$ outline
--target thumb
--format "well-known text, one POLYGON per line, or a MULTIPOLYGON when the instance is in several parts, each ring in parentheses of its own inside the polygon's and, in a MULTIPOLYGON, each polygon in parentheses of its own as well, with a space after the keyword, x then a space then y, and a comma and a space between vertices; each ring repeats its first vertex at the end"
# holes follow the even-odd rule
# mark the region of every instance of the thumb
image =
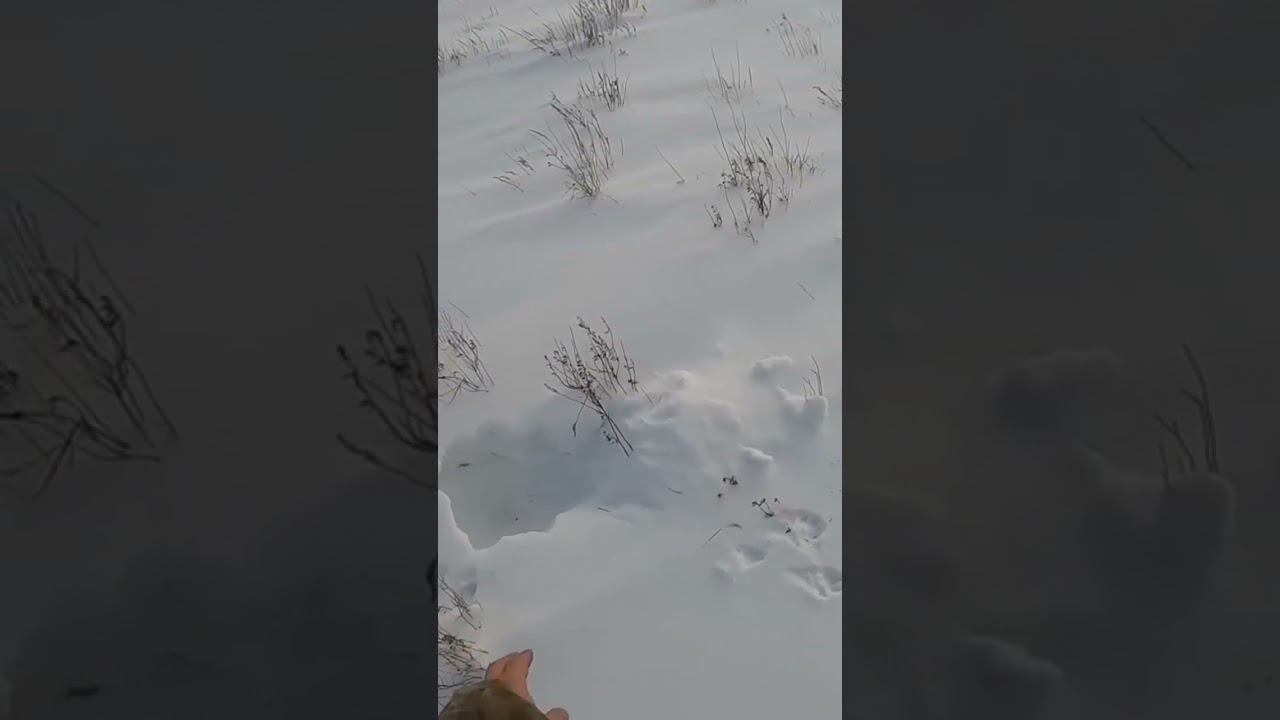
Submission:
POLYGON ((562 708, 553 708, 546 713, 547 720, 569 720, 569 716, 566 710, 562 708))

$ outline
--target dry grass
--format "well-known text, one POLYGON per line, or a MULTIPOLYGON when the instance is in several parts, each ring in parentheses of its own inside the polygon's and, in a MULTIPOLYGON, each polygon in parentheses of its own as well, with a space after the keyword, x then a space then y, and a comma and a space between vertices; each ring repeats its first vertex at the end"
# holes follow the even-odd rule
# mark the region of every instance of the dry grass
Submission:
POLYGON ((437 40, 437 75, 443 75, 448 65, 461 66, 463 62, 471 58, 483 58, 488 65, 495 59, 504 59, 509 57, 510 34, 505 28, 499 27, 496 33, 481 34, 488 26, 488 21, 497 16, 496 8, 492 10, 477 23, 464 18, 465 24, 460 36, 452 40, 437 40))
MULTIPOLYGON (((345 369, 344 378, 356 392, 359 406, 377 419, 388 439, 415 453, 434 457, 437 453, 438 405, 442 395, 447 404, 463 393, 487 391, 495 384, 480 356, 480 344, 469 327, 465 313, 455 307, 462 319, 458 319, 446 309, 438 311, 434 289, 423 261, 419 256, 418 265, 422 286, 419 301, 436 344, 436 363, 430 363, 419 338, 412 330, 413 323, 390 301, 380 300, 370 291, 366 291, 374 325, 365 331, 362 351, 358 356, 341 344, 336 349, 345 369), (434 365, 433 374, 426 370, 434 365)), ((365 462, 423 488, 434 489, 435 485, 392 463, 370 447, 340 434, 336 438, 342 446, 365 462)))
POLYGON ((740 104, 746 96, 752 92, 753 84, 753 73, 749 67, 743 70, 739 50, 735 47, 734 64, 726 67, 722 67, 713 48, 711 52, 715 77, 705 81, 708 91, 713 97, 722 101, 729 105, 740 104))
POLYGON ((791 20, 784 13, 775 26, 778 36, 783 43, 784 51, 788 56, 800 58, 815 57, 821 55, 822 49, 820 36, 807 26, 791 20))
POLYGON ((439 313, 438 350, 438 381, 441 395, 449 404, 462 392, 486 392, 495 384, 480 356, 480 344, 469 327, 467 314, 454 307, 463 318, 459 321, 445 308, 439 313))
POLYGON ((562 122, 563 128, 559 133, 549 127, 546 133, 532 130, 531 134, 541 143, 549 166, 563 171, 567 176, 566 187, 571 197, 594 197, 600 194, 614 162, 612 142, 602 127, 594 111, 574 105, 566 105, 553 95, 550 106, 562 122))
POLYGON ((521 182, 525 178, 536 174, 536 169, 528 158, 529 154, 527 148, 522 148, 521 152, 515 155, 506 152, 506 157, 514 163, 514 167, 494 177, 498 182, 520 192, 524 192, 521 182))
MULTIPOLYGON (((392 302, 378 300, 371 291, 366 293, 375 324, 365 332, 363 352, 357 357, 341 344, 336 351, 345 368, 344 378, 357 393, 359 406, 374 416, 391 439, 414 452, 432 456, 437 454, 438 402, 436 373, 428 374, 426 362, 408 321, 392 302)), ((366 462, 423 488, 434 489, 434 483, 426 481, 394 465, 370 448, 339 434, 336 438, 345 448, 366 462)), ((437 331, 437 320, 435 294, 424 264, 419 257, 419 268, 424 288, 420 301, 430 319, 432 335, 437 331)))
POLYGON ((613 58, 613 66, 611 70, 603 66, 598 70, 593 71, 587 79, 580 80, 578 86, 578 100, 590 100, 602 104, 607 110, 612 111, 616 110, 625 104, 628 78, 620 76, 617 69, 617 54, 613 58))
POLYGON ((1195 407, 1200 431, 1200 455, 1193 450, 1178 421, 1156 415, 1155 420, 1177 449, 1176 464, 1172 468, 1166 445, 1163 440, 1157 444, 1161 462, 1161 475, 1169 489, 1171 472, 1188 473, 1202 470, 1212 473, 1220 472, 1216 424, 1206 376, 1191 348, 1184 344, 1183 353, 1196 381, 1196 390, 1182 389, 1182 395, 1195 407))
POLYGON ((97 461, 158 461, 159 434, 176 439, 177 429, 159 403, 130 347, 131 321, 137 316, 94 250, 90 235, 98 224, 64 194, 39 177, 38 182, 89 229, 77 236, 66 230, 49 237, 36 214, 20 201, 9 205, 7 226, 0 232, 0 336, 9 355, 0 358, 0 474, 6 488, 34 498, 43 493, 56 476, 82 456, 97 461))
MULTIPOLYGON (((726 165, 722 172, 720 185, 733 226, 738 233, 756 241, 755 228, 764 224, 778 206, 789 203, 795 187, 803 187, 804 177, 816 174, 817 166, 807 147, 791 141, 780 110, 778 127, 769 127, 768 132, 758 129, 753 133, 748 129, 745 118, 737 114, 731 115, 733 125, 731 134, 726 134, 713 110, 713 114, 720 142, 717 149, 726 165)), ((708 211, 713 216, 713 223, 718 227, 720 211, 712 206, 708 211)))
POLYGON ((815 397, 825 397, 820 366, 815 356, 811 355, 811 359, 813 367, 809 374, 813 376, 811 378, 807 376, 803 378, 804 390, 804 395, 806 398, 815 397))
MULTIPOLYGON (((437 675, 438 703, 442 708, 451 693, 455 690, 483 679, 485 664, 481 658, 487 654, 470 640, 444 629, 444 622, 437 621, 437 675)), ((457 619, 475 632, 481 627, 469 603, 445 581, 441 579, 442 602, 438 602, 438 615, 444 620, 457 619)))
POLYGON ((547 22, 532 30, 509 30, 527 41, 534 47, 552 56, 572 55, 584 49, 603 46, 616 35, 631 36, 635 35, 635 27, 624 18, 625 14, 643 8, 639 0, 577 0, 564 12, 558 12, 555 22, 547 22))
POLYGON ((842 87, 842 76, 838 74, 836 80, 830 87, 816 86, 812 86, 818 96, 819 102, 829 107, 836 109, 842 109, 843 104, 842 87))
POLYGON ((576 333, 571 330, 569 345, 557 340, 551 354, 544 357, 554 382, 545 385, 551 392, 578 405, 579 410, 571 429, 575 437, 578 423, 583 413, 589 411, 600 419, 600 430, 606 441, 618 445, 627 456, 635 449, 608 411, 609 401, 614 398, 639 393, 647 395, 638 382, 635 363, 628 355, 624 344, 616 340, 608 323, 602 318, 603 332, 598 332, 579 317, 576 326, 587 336, 585 353, 579 348, 576 333))

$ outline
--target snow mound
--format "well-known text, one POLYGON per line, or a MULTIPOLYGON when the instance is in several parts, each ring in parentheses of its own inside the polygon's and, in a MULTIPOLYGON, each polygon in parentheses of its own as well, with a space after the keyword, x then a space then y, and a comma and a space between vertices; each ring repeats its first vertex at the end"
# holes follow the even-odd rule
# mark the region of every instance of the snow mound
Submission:
POLYGON ((794 361, 789 356, 777 356, 759 360, 752 365, 750 375, 753 380, 762 384, 778 384, 795 366, 794 361))
MULTIPOLYGON (((769 434, 769 422, 747 422, 737 404, 711 394, 716 387, 728 397, 747 397, 750 378, 722 360, 700 372, 669 373, 654 380, 650 398, 628 398, 613 405, 616 419, 637 448, 631 457, 580 423, 576 437, 570 430, 574 408, 554 397, 512 425, 490 424, 446 449, 440 499, 441 573, 481 610, 482 629, 471 639, 495 653, 519 647, 537 647, 539 660, 534 695, 592 717, 633 707, 638 718, 654 697, 668 697, 672 712, 681 717, 720 716, 725 703, 748 718, 787 711, 777 693, 739 680, 741 672, 768 672, 822 707, 821 716, 839 716, 840 603, 843 593, 837 465, 812 463, 811 453, 759 449, 788 447, 788 437, 769 434), (750 657, 759 666, 749 670, 721 662, 724 657, 750 657), (633 674, 648 678, 643 687, 630 687, 610 679, 633 674), (763 635, 749 628, 752 617, 771 626, 763 635), (797 676, 794 663, 824 668, 797 676), (734 698, 726 699, 716 686, 735 687, 734 698), (695 665, 700 680, 690 682, 695 665)), ((784 399, 774 395, 773 413, 786 413, 784 399)))

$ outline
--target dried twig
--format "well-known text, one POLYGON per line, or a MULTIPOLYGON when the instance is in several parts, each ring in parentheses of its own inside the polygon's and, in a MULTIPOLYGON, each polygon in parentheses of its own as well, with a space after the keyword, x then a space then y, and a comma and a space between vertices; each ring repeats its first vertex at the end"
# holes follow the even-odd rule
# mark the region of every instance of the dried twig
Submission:
POLYGON ((813 369, 809 372, 814 376, 812 380, 808 377, 802 378, 805 385, 805 393, 806 397, 820 397, 824 396, 823 384, 820 367, 815 356, 811 355, 811 359, 813 364, 813 369))
POLYGON ((1144 116, 1139 116, 1139 120, 1143 123, 1159 142, 1185 166, 1189 171, 1194 172, 1195 168, 1189 159, 1169 140, 1165 136, 1153 123, 1144 116))
POLYGON ((655 149, 664 161, 678 178, 678 184, 685 184, 685 179, 679 171, 675 167, 665 156, 659 148, 655 145, 655 149))
MULTIPOLYGON (((1177 466, 1178 472, 1196 472, 1202 466, 1206 472, 1216 473, 1221 471, 1215 420, 1207 380, 1202 368, 1189 345, 1184 344, 1182 350, 1196 380, 1197 388, 1194 392, 1183 388, 1182 393, 1195 407, 1201 430, 1200 462, 1177 421, 1157 415, 1154 419, 1164 432, 1173 439, 1180 453, 1177 466)), ((1164 443, 1160 441, 1158 448, 1161 460, 1161 473, 1168 489, 1171 470, 1164 443)))

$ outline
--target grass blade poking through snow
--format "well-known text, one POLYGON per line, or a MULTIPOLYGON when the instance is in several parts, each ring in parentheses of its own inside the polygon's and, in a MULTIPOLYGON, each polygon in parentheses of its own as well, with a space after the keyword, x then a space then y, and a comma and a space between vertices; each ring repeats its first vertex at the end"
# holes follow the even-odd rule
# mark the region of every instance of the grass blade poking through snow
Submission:
MULTIPOLYGON (((370 367, 366 368, 345 346, 338 345, 337 352, 346 369, 344 376, 358 394, 360 407, 375 416, 390 439, 414 452, 435 457, 438 450, 437 440, 439 388, 444 387, 447 402, 451 402, 461 392, 486 392, 494 383, 479 355, 479 344, 465 322, 456 322, 447 311, 438 313, 434 291, 424 264, 419 257, 419 268, 423 285, 422 303, 430 319, 430 331, 436 337, 438 357, 433 375, 428 375, 426 361, 408 321, 392 302, 377 300, 370 291, 368 297, 376 325, 366 331, 363 358, 370 367)), ((347 450, 366 462, 423 488, 434 489, 433 485, 387 461, 372 449, 339 433, 337 439, 347 450)))
POLYGON ((622 17, 625 13, 641 8, 641 3, 636 0, 578 0, 570 6, 567 14, 563 12, 557 13, 557 21, 545 23, 535 30, 510 30, 539 50, 553 56, 572 55, 579 50, 603 45, 613 36, 619 34, 630 36, 635 35, 635 27, 622 17))
POLYGON ((791 20, 784 14, 776 25, 777 33, 784 46, 784 51, 788 56, 802 58, 819 56, 822 51, 820 37, 809 27, 791 20))
POLYGON ((562 121, 564 138, 549 127, 547 133, 531 130, 531 134, 542 144, 549 166, 559 169, 567 175, 566 186, 571 197, 594 197, 599 195, 613 163, 613 151, 610 139, 603 129, 594 111, 563 103, 553 95, 550 105, 562 121))
POLYGON ((620 77, 617 70, 617 55, 614 55, 612 72, 603 65, 599 71, 594 71, 588 79, 580 80, 578 86, 578 98, 595 100, 603 104, 610 111, 616 110, 625 104, 628 78, 620 77))
POLYGON ((571 428, 574 436, 583 411, 590 411, 600 417, 602 434, 607 442, 617 444, 628 457, 635 449, 607 410, 610 399, 638 393, 646 394, 637 379, 635 362, 628 356, 624 345, 616 340, 608 323, 603 318, 604 333, 598 332, 579 317, 577 327, 586 334, 587 344, 586 357, 580 350, 573 330, 568 347, 557 339, 552 355, 544 356, 555 384, 545 384, 548 390, 579 405, 579 412, 571 428))
POLYGON ((746 94, 751 91, 753 84, 753 75, 749 66, 744 74, 741 62, 740 51, 735 47, 735 64, 728 68, 728 76, 720 65, 713 47, 711 53, 715 76, 714 80, 706 80, 708 92, 715 98, 719 98, 729 105, 740 104, 746 94))
MULTIPOLYGON (((64 257, 35 214, 19 201, 9 206, 8 224, 0 233, 0 332, 6 348, 25 348, 26 353, 0 359, 0 478, 15 480, 31 474, 37 477, 28 495, 35 498, 44 492, 56 475, 82 455, 99 461, 159 460, 154 432, 163 429, 171 440, 178 431, 156 398, 139 363, 132 356, 129 343, 132 308, 100 261, 87 235, 67 242, 70 257, 64 257), (59 387, 53 393, 44 388, 45 381, 59 387)), ((80 207, 43 179, 36 180, 92 228, 98 225, 80 207)))
MULTIPOLYGON (((758 129, 754 134, 748 129, 744 115, 731 113, 734 133, 727 137, 713 108, 712 112, 720 142, 717 149, 726 165, 721 174, 720 184, 734 228, 740 234, 756 241, 754 227, 763 224, 772 214, 776 205, 787 205, 793 194, 792 181, 802 186, 805 177, 817 173, 815 160, 806 147, 792 144, 781 111, 779 115, 779 126, 766 133, 758 129), (737 192, 737 198, 730 197, 730 190, 737 192)), ((719 226, 717 210, 713 217, 713 224, 719 226)))
POLYGON ((479 343, 467 322, 466 314, 460 311, 464 318, 458 322, 447 310, 443 309, 439 312, 438 351, 438 380, 446 403, 451 403, 460 392, 487 392, 494 384, 479 354, 479 343))
MULTIPOLYGON (((375 323, 365 334, 363 364, 341 344, 336 350, 346 369, 345 377, 359 395, 359 405, 375 416, 390 439, 419 454, 435 457, 438 452, 438 406, 442 391, 447 405, 463 392, 485 392, 493 386, 493 380, 480 357, 480 346, 460 309, 461 322, 446 310, 438 310, 436 295, 424 262, 418 258, 422 287, 421 303, 429 319, 438 352, 434 375, 428 375, 425 358, 405 316, 390 302, 379 302, 370 291, 368 296, 375 323)), ((472 630, 480 629, 468 603, 438 572, 438 555, 427 568, 426 578, 438 607, 437 638, 438 700, 441 708, 452 690, 483 678, 482 651, 470 640, 445 627, 445 620, 457 619, 472 630)), ((339 434, 338 442, 358 458, 382 470, 391 473, 423 489, 435 489, 435 485, 391 463, 370 448, 339 434)))
MULTIPOLYGON (((438 355, 435 375, 430 375, 417 341, 402 313, 390 302, 378 302, 370 292, 368 296, 376 325, 365 332, 364 360, 373 367, 367 368, 341 344, 336 350, 346 369, 345 377, 358 394, 360 406, 375 416, 390 439, 417 453, 433 457, 437 455, 439 389, 443 387, 447 404, 463 392, 486 392, 494 383, 479 355, 479 345, 465 320, 458 322, 446 311, 437 312, 435 292, 422 259, 418 260, 423 289, 421 301, 431 322, 431 330, 436 338, 438 355)), ((468 640, 448 632, 438 623, 437 643, 438 689, 441 696, 457 686, 474 681, 480 666, 476 656, 483 653, 468 640)), ((434 485, 390 462, 370 448, 339 433, 337 441, 359 459, 424 489, 434 489, 434 485)), ((437 582, 450 604, 439 607, 439 613, 455 612, 471 627, 476 628, 467 605, 437 574, 438 558, 430 564, 425 577, 437 597, 437 582)))
MULTIPOLYGON (((1183 354, 1196 379, 1197 387, 1195 391, 1183 389, 1182 395, 1195 406, 1201 433, 1201 447, 1202 461, 1198 463, 1197 458, 1178 421, 1156 415, 1156 422, 1174 443, 1178 450, 1178 462, 1177 471, 1181 473, 1196 472, 1202 469, 1209 473, 1219 473, 1221 469, 1218 453, 1218 444, 1215 419, 1206 377, 1190 346, 1183 345, 1183 354)), ((1170 489, 1171 469, 1165 444, 1162 440, 1158 446, 1161 463, 1161 473, 1166 489, 1170 489)))
POLYGON ((446 622, 459 621, 472 631, 478 631, 481 623, 475 618, 469 603, 442 577, 438 583, 443 596, 438 604, 437 641, 437 676, 438 702, 441 708, 446 703, 450 694, 456 689, 483 679, 484 675, 484 664, 480 657, 487 654, 470 640, 445 628, 446 622))
POLYGON ((814 90, 817 92, 819 101, 823 104, 835 109, 842 109, 843 104, 842 87, 842 76, 838 75, 835 83, 830 87, 814 86, 814 90))

